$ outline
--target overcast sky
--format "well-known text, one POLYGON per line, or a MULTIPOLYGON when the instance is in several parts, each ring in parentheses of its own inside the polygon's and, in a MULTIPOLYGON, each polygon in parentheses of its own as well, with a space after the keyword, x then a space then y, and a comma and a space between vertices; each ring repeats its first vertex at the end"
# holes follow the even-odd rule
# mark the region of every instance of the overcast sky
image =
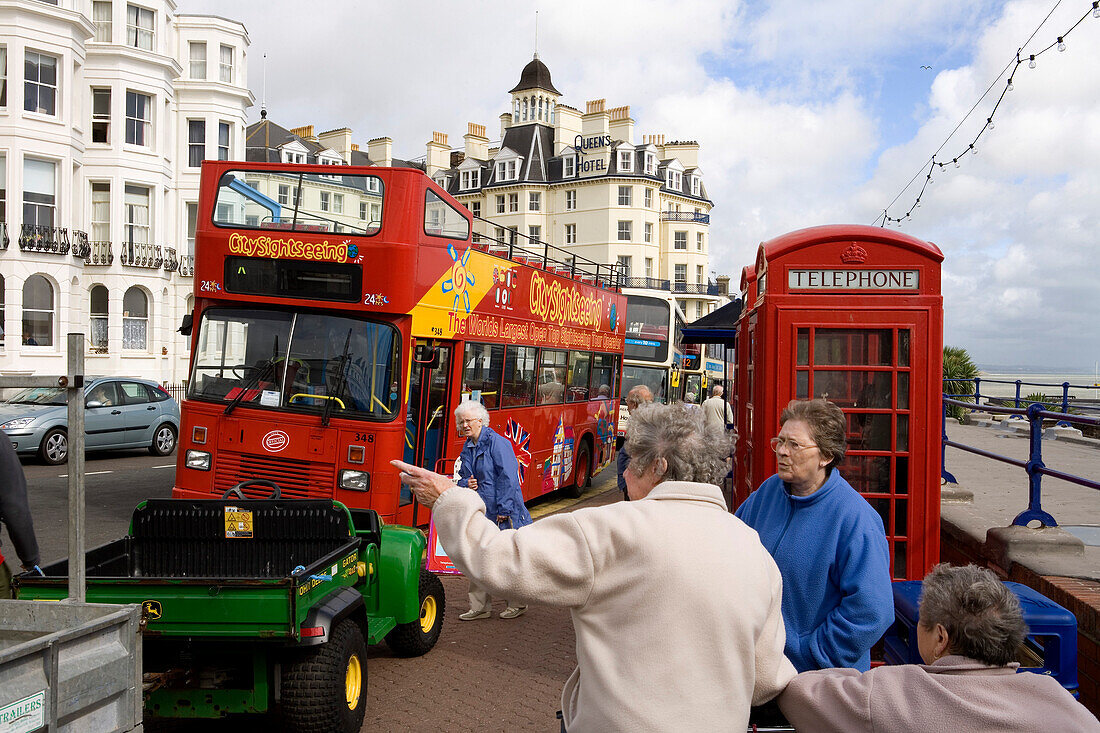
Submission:
MULTIPOLYGON (((630 105, 637 138, 649 133, 700 141, 703 180, 712 199, 711 268, 736 280, 761 241, 803 227, 831 223, 873 223, 919 170, 917 181, 889 211, 902 217, 914 202, 930 158, 943 145, 941 161, 966 152, 1005 86, 1004 68, 1041 23, 1023 58, 1049 45, 1091 8, 1091 0, 846 0, 749 2, 636 0, 628 4, 579 0, 534 3, 498 0, 371 2, 325 0, 304 13, 299 2, 179 0, 179 13, 218 13, 244 22, 250 35, 249 84, 258 99, 249 119, 258 119, 266 63, 266 100, 270 119, 286 127, 313 123, 318 131, 348 126, 363 147, 371 137, 391 136, 397 157, 421 157, 433 130, 444 131, 459 146, 468 121, 485 124, 494 140, 512 88, 535 48, 535 8, 538 12, 538 49, 566 103, 583 111, 586 99, 606 98, 609 106, 630 105), (947 137, 992 83, 993 89, 952 138, 947 137)), ((978 363, 1092 371, 1100 356, 1100 86, 1100 19, 1089 15, 1066 39, 1065 53, 1052 49, 1038 57, 1036 69, 1021 66, 994 119, 969 156, 939 172, 903 230, 944 250, 945 343, 967 348, 978 363)))

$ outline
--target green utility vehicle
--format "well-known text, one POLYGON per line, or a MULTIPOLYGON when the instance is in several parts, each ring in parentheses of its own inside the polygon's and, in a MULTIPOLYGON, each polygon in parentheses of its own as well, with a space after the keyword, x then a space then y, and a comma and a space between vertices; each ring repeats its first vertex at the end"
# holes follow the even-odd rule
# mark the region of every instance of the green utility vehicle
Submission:
MULTIPOLYGON (((236 713, 276 713, 292 731, 359 731, 365 713, 367 645, 385 641, 398 656, 422 656, 434 647, 441 630, 445 611, 444 590, 438 578, 422 568, 426 540, 417 529, 381 525, 375 511, 350 509, 332 500, 245 499, 231 490, 223 500, 149 499, 134 510, 129 535, 87 552, 87 601, 143 606, 143 667, 146 718, 215 718, 236 713)), ((45 578, 24 574, 16 578, 19 599, 58 600, 67 597, 67 560, 43 567, 45 578)))

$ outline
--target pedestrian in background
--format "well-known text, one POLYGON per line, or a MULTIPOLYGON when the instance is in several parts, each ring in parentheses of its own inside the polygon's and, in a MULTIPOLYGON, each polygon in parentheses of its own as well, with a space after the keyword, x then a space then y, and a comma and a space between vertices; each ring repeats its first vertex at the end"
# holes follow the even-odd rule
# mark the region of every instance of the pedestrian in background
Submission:
MULTIPOLYGON (((625 400, 628 416, 639 407, 653 402, 653 394, 649 387, 643 384, 639 384, 630 389, 625 400)), ((622 493, 625 501, 630 501, 624 474, 630 458, 625 449, 626 438, 619 438, 618 443, 617 466, 617 486, 622 493)), ((629 433, 629 422, 627 430, 629 433)))
MULTIPOLYGON (((779 693, 795 673, 783 653, 784 627, 781 615, 782 580, 775 564, 754 532, 727 511, 715 479, 724 471, 725 441, 705 434, 701 414, 678 405, 648 405, 632 411, 626 447, 632 458, 626 473, 631 500, 549 516, 517 531, 500 531, 475 495, 454 485, 447 477, 398 461, 391 461, 422 504, 431 508, 439 539, 458 568, 485 588, 523 600, 569 609, 575 629, 577 665, 562 691, 563 725, 570 731, 742 731, 747 728, 750 705, 763 703, 779 693)), ((487 711, 484 719, 468 721, 467 729, 493 727, 487 711)))
POLYGON ((783 614, 786 625, 786 654, 798 671, 845 666, 866 672, 870 666, 870 649, 895 620, 888 544, 880 515, 836 470, 846 451, 846 417, 837 405, 822 399, 791 401, 780 416, 781 433, 770 442, 777 459, 777 473, 765 481, 737 510, 736 515, 757 531, 782 572, 784 584, 783 614))
POLYGON ((734 422, 734 417, 732 409, 723 397, 724 389, 721 385, 715 385, 712 389, 712 396, 703 402, 703 408, 707 429, 723 435, 729 430, 728 426, 734 422))
MULTIPOLYGON (((36 569, 40 560, 39 552, 28 502, 26 480, 23 470, 10 439, 5 432, 0 431, 0 493, 0 524, 6 527, 24 571, 36 569)), ((0 547, 0 598, 12 598, 11 571, 0 547)))
MULTIPOLYGON (((456 463, 457 484, 475 490, 484 503, 486 514, 500 529, 517 529, 533 522, 525 506, 520 485, 518 463, 511 443, 488 426, 490 419, 486 409, 480 401, 467 400, 461 403, 454 412, 458 435, 466 437, 466 442, 456 463)), ((491 617, 492 596, 469 578, 469 610, 458 617, 463 620, 475 620, 491 617)), ((527 605, 518 605, 505 601, 506 608, 500 614, 501 618, 510 619, 522 615, 527 609, 527 605)))

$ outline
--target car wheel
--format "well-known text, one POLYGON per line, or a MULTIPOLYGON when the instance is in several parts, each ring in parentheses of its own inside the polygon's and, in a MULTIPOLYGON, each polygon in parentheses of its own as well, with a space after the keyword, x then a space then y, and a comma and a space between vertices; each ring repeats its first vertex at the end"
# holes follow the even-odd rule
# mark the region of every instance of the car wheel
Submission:
POLYGON ((397 625, 385 638, 385 642, 396 655, 402 657, 411 657, 424 655, 434 647, 441 633, 445 614, 445 595, 442 583, 437 576, 422 568, 419 581, 420 613, 419 618, 410 622, 397 625))
POLYGON ((361 630, 353 619, 347 618, 336 624, 331 630, 330 641, 317 647, 309 647, 282 664, 282 708, 284 728, 293 733, 311 733, 315 731, 329 731, 335 733, 355 733, 361 729, 365 713, 367 670, 367 650, 361 630))
POLYGON ((149 450, 151 454, 158 456, 166 456, 171 454, 175 450, 177 438, 177 432, 173 425, 169 423, 163 423, 155 431, 149 450))
POLYGON ((67 431, 62 428, 53 428, 44 435, 38 451, 41 459, 49 465, 60 465, 67 461, 68 454, 67 431))

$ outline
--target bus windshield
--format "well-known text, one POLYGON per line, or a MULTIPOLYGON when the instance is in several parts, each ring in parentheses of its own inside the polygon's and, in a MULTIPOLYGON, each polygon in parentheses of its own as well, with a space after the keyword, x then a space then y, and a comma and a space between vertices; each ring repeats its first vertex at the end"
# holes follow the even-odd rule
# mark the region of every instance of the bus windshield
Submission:
POLYGON ((664 404, 667 400, 667 384, 668 370, 663 368, 637 366, 624 364, 622 371, 621 392, 621 397, 625 399, 630 390, 636 385, 645 385, 650 389, 656 402, 664 404))
POLYGON ((389 421, 397 415, 400 366, 398 331, 388 324, 325 314, 232 308, 208 308, 202 315, 187 398, 254 407, 318 413, 324 411, 334 416, 389 421))
POLYGON ((665 362, 669 355, 668 349, 670 314, 670 304, 666 301, 651 297, 628 295, 624 358, 656 362, 665 362))

